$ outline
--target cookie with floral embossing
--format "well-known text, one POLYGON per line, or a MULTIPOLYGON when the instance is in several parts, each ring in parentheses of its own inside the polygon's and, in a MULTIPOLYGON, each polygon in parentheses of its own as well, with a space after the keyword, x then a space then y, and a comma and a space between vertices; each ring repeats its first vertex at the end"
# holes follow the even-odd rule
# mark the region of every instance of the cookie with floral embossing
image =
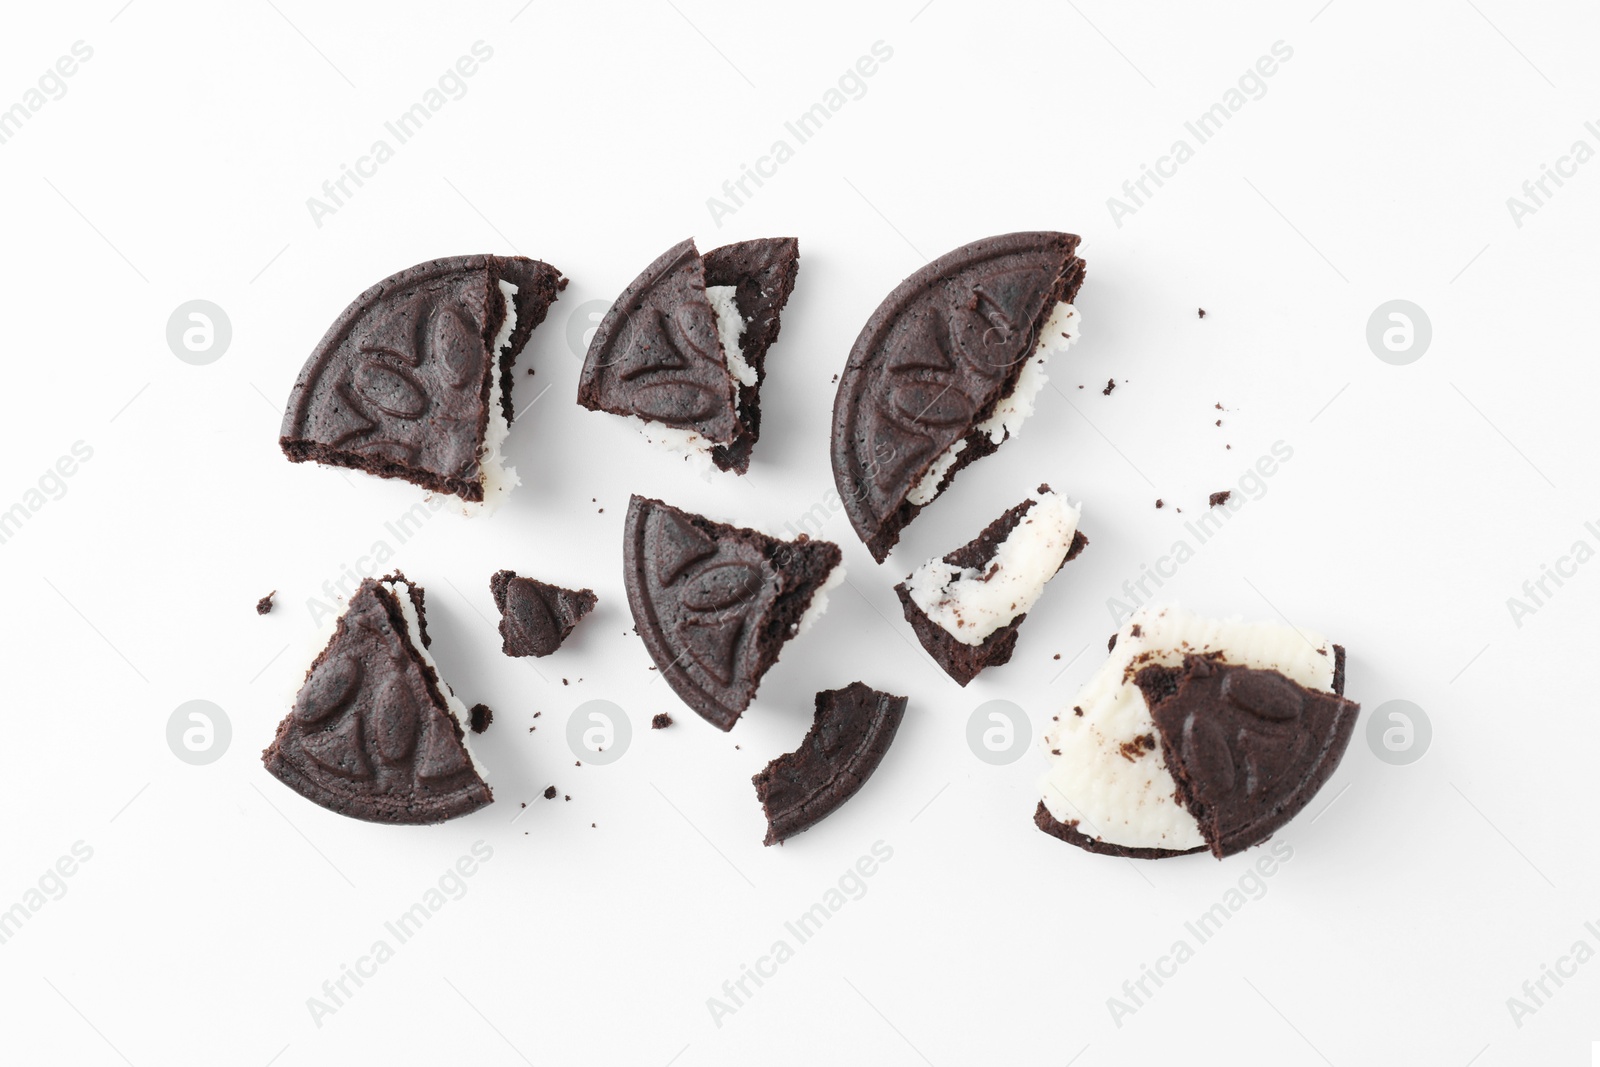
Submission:
POLYGON ((262 758, 268 772, 305 798, 341 815, 367 821, 396 824, 432 824, 465 815, 492 802, 492 793, 465 740, 473 715, 439 675, 430 651, 422 589, 399 573, 363 581, 336 625, 334 636, 312 663, 290 711, 262 758))
POLYGON ((567 281, 547 263, 521 257, 474 255, 435 260, 403 270, 365 291, 336 319, 303 367, 289 398, 280 433, 280 447, 292 462, 314 461, 409 481, 430 490, 459 497, 469 513, 493 510, 519 481, 514 470, 503 463, 501 452, 514 412, 512 401, 513 364, 567 281))
POLYGON ((798 242, 793 238, 768 238, 722 246, 701 255, 690 238, 663 253, 622 292, 598 325, 586 355, 577 400, 585 408, 636 418, 650 442, 696 461, 713 463, 720 469, 745 474, 760 430, 760 394, 768 351, 779 334, 780 312, 792 292, 798 269, 798 242))
POLYGON ((1080 318, 1074 302, 1085 274, 1075 234, 1027 231, 982 239, 943 255, 903 281, 874 312, 856 340, 840 379, 834 407, 832 457, 835 482, 853 527, 879 563, 883 561, 906 525, 946 489, 960 469, 991 453, 1019 430, 1047 379, 1044 365, 1078 339, 1080 318))
POLYGON ((840 549, 833 543, 805 538, 787 542, 754 530, 718 523, 655 500, 634 495, 624 523, 624 581, 636 629, 663 678, 689 707, 722 730, 730 730, 751 702, 764 675, 775 664, 784 645, 810 627, 826 608, 828 591, 843 580, 840 549))

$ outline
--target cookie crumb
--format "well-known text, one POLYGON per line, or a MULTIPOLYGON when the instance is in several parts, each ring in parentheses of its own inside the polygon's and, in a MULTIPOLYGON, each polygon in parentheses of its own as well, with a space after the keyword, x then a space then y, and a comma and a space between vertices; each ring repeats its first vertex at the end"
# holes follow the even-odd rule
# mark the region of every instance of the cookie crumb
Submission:
POLYGON ((1231 491, 1221 491, 1210 494, 1209 501, 1209 505, 1214 507, 1226 504, 1231 497, 1231 491))
POLYGON ((557 794, 556 786, 552 785, 547 787, 543 794, 545 799, 553 799, 557 794))
POLYGON ((1202 307, 1197 308, 1198 318, 1203 320, 1207 315, 1207 311, 1202 307))
POLYGON ((485 704, 480 703, 473 706, 470 710, 470 729, 477 734, 484 733, 493 720, 493 711, 485 704))
POLYGON ((670 714, 664 712, 655 714, 652 718, 651 723, 651 728, 655 730, 665 729, 673 725, 673 720, 670 714))
POLYGON ((1164 506, 1164 499, 1158 498, 1155 502, 1155 509, 1162 509, 1164 506))
POLYGON ((1106 386, 1102 391, 1102 394, 1108 396, 1113 392, 1116 387, 1115 379, 1108 379, 1106 386))
POLYGON ((274 604, 274 598, 277 591, 275 590, 258 600, 255 608, 257 615, 265 615, 272 611, 274 604))

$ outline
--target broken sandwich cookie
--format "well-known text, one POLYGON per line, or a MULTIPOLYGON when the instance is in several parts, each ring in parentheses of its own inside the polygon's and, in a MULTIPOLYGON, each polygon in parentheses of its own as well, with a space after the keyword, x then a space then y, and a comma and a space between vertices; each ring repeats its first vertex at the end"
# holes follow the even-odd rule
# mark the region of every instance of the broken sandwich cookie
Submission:
POLYGON ((1171 607, 1137 609, 1114 637, 1110 656, 1046 733, 1043 742, 1052 763, 1034 819, 1041 830, 1089 851, 1141 859, 1208 851, 1221 858, 1263 842, 1301 810, 1334 773, 1350 739, 1360 706, 1344 698, 1344 650, 1320 637, 1282 624, 1206 620, 1171 607))
POLYGON ((336 813, 367 821, 400 824, 434 823, 465 815, 492 802, 492 794, 466 745, 471 713, 439 675, 429 649, 422 589, 399 573, 363 581, 337 622, 333 637, 311 665, 291 710, 261 758, 270 773, 302 796, 336 813))
POLYGON ((985 238, 947 253, 907 278, 876 309, 858 336, 839 381, 833 415, 832 459, 835 482, 853 526, 876 560, 882 562, 907 525, 942 492, 961 468, 999 448, 1033 411, 1035 398, 1047 380, 1044 367, 1050 356, 1069 347, 1079 336, 1079 316, 1074 303, 1085 272, 1076 234, 1032 231, 985 238))
POLYGON ((717 248, 702 256, 689 238, 662 254, 624 290, 604 316, 590 342, 580 379, 577 402, 588 409, 641 419, 646 437, 660 446, 743 475, 760 432, 760 393, 767 352, 778 336, 781 311, 793 289, 798 268, 798 242, 790 237, 746 241, 717 248))
POLYGON ((362 293, 334 322, 302 368, 289 399, 280 431, 279 445, 292 462, 316 461, 409 481, 435 492, 454 495, 467 504, 468 513, 493 510, 519 481, 513 469, 503 465, 501 452, 514 412, 511 399, 514 362, 567 281, 554 266, 528 258, 476 255, 434 260, 397 273, 362 293))
POLYGON ((954 680, 964 687, 984 668, 1009 662, 1016 644, 1018 628, 1052 577, 1089 542, 1077 527, 1081 509, 1041 484, 1036 495, 1003 514, 966 545, 943 557, 925 562, 895 588, 906 617, 924 648, 954 680))
POLYGON ((597 603, 597 596, 590 589, 572 590, 518 575, 510 570, 500 570, 491 577, 490 589, 501 618, 499 625, 503 653, 509 657, 548 656, 558 649, 582 618, 591 612, 597 603))

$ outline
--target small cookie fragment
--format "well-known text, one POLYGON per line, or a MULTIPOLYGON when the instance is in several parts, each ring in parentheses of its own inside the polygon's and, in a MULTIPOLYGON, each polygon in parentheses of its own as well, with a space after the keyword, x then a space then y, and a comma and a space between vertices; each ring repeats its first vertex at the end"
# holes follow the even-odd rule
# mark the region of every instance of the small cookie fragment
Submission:
POLYGON ((1231 490, 1211 493, 1209 497, 1209 506, 1214 507, 1220 506, 1226 504, 1232 496, 1231 490))
POLYGON ((1036 495, 1003 514, 966 545, 941 558, 927 561, 895 588, 907 620, 928 653, 958 684, 965 686, 985 668, 1010 661, 1020 625, 1050 579, 1089 542, 1077 527, 1081 509, 1041 484, 1036 495))
POLYGON ((597 603, 597 596, 589 589, 573 590, 521 576, 510 570, 500 570, 491 577, 490 588, 497 608, 502 616, 499 627, 503 639, 502 652, 511 657, 543 657, 554 653, 571 633, 579 621, 593 610, 597 603))
POLYGON ((258 615, 265 615, 273 611, 276 589, 268 594, 259 599, 254 609, 258 615))
POLYGON ((650 727, 654 730, 659 730, 667 728, 673 725, 673 720, 670 714, 664 712, 656 713, 652 718, 650 727))
POLYGON ((543 793, 543 797, 548 800, 550 799, 554 799, 558 791, 554 785, 549 785, 543 793))
POLYGON ((470 728, 473 733, 480 734, 485 732, 493 720, 493 711, 486 704, 480 703, 473 706, 470 710, 470 728))
POLYGON ((905 713, 908 698, 877 691, 857 681, 844 688, 816 693, 813 723, 797 750, 776 758, 752 778, 769 826, 763 843, 769 847, 808 829, 840 807, 861 788, 882 761, 905 713))

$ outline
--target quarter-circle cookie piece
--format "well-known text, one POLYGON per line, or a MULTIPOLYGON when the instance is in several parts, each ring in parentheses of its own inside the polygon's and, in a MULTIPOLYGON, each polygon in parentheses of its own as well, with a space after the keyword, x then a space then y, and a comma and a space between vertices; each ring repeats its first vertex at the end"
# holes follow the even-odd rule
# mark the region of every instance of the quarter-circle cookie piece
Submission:
POLYGON ((858 681, 844 688, 816 693, 813 724, 797 749, 773 760, 752 779, 768 822, 764 844, 771 846, 808 829, 838 809, 862 787, 884 758, 904 716, 908 698, 877 691, 858 681))
POLYGON ((493 506, 516 483, 514 471, 501 467, 499 451, 512 418, 513 363, 567 281, 547 263, 520 257, 471 255, 424 262, 386 278, 357 297, 333 323, 302 368, 288 400, 280 431, 279 445, 291 462, 315 461, 409 481, 430 490, 493 506))
POLYGON ((1031 411, 1048 356, 1075 341, 1078 331, 1074 301, 1084 276, 1084 262, 1075 255, 1079 237, 1059 232, 1023 232, 985 238, 945 254, 907 278, 885 298, 859 333, 839 382, 833 413, 832 462, 837 487, 854 529, 880 563, 907 524, 948 485, 958 470, 998 449, 1031 411))
POLYGON ((469 714, 438 674, 428 649, 422 589, 398 574, 365 580, 353 596, 329 643, 312 663, 292 708, 261 758, 268 772, 308 800, 337 813, 366 821, 397 824, 435 823, 465 815, 492 802, 492 794, 467 749, 463 721, 469 714))
POLYGON ((778 659, 782 647, 810 624, 826 605, 826 590, 842 578, 840 548, 829 542, 811 539, 784 541, 753 530, 715 522, 655 500, 634 495, 624 522, 624 580, 635 628, 663 678, 688 706, 721 730, 730 730, 751 702, 764 675, 778 659))

